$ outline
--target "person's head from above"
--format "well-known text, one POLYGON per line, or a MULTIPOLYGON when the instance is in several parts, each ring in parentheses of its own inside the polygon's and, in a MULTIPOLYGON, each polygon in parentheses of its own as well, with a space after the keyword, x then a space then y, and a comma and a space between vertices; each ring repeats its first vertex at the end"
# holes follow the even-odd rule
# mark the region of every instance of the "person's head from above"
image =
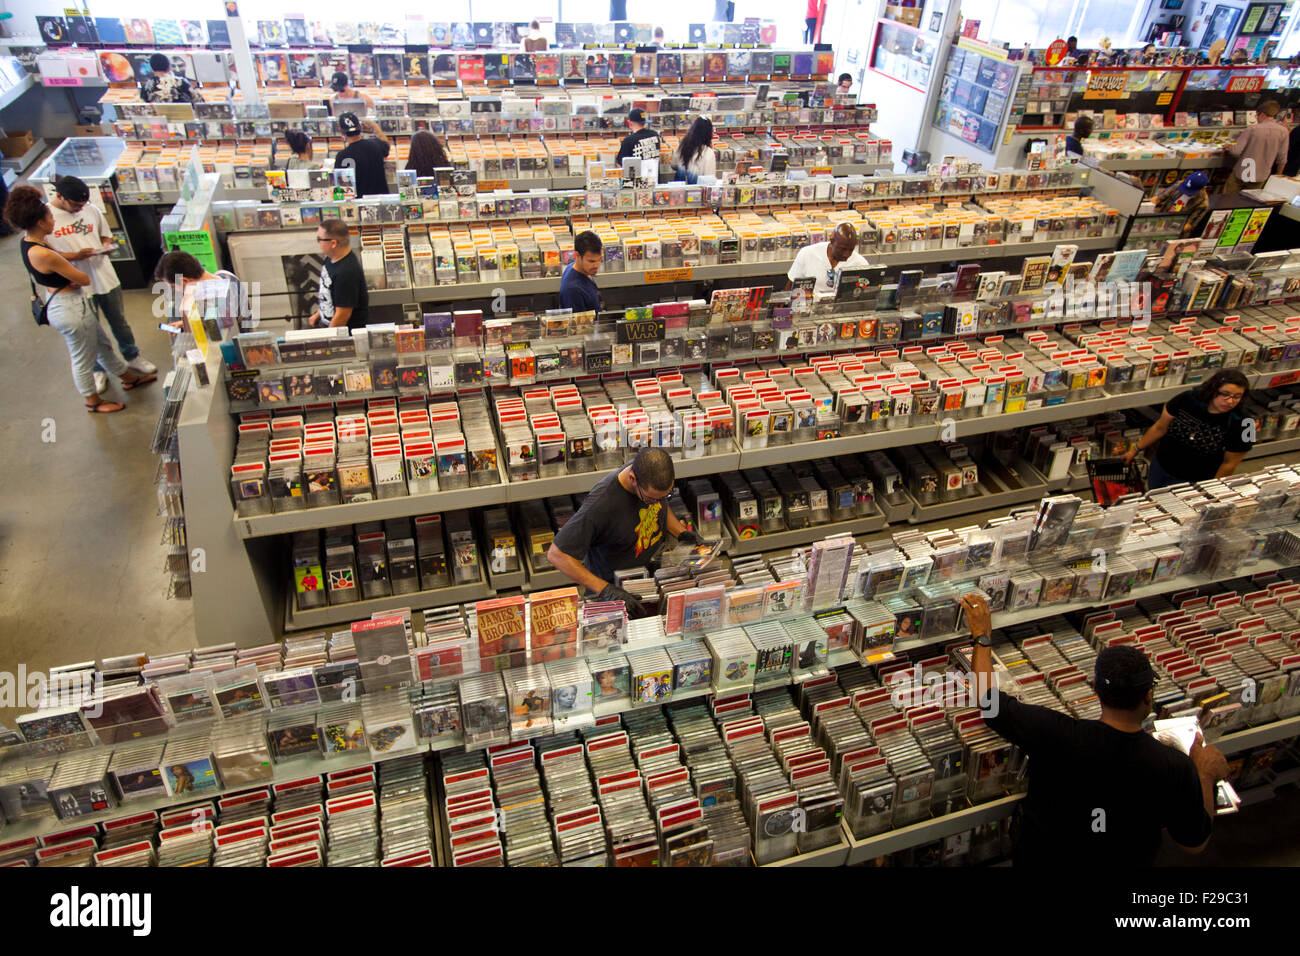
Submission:
POLYGON ((1138 724, 1154 709, 1154 690, 1157 678, 1146 655, 1135 647, 1127 645, 1106 647, 1098 655, 1095 663, 1094 688, 1103 709, 1103 715, 1108 711, 1116 712, 1138 724))
POLYGON ((434 134, 426 130, 421 130, 413 134, 410 144, 407 169, 428 170, 440 167, 449 167, 451 163, 442 144, 434 134))
POLYGON ((1085 116, 1081 116, 1076 119, 1074 126, 1074 138, 1081 141, 1091 135, 1094 129, 1094 121, 1089 117, 1085 116))
POLYGON ((1221 414, 1242 408, 1248 394, 1249 382, 1245 375, 1235 369, 1221 369, 1204 382, 1198 389, 1197 396, 1212 414, 1221 414))
POLYGON ((628 126, 634 130, 639 130, 645 127, 646 123, 646 116, 643 110, 639 108, 634 108, 629 111, 626 122, 628 126))
POLYGON ((540 32, 540 24, 538 20, 535 19, 530 22, 530 30, 535 33, 540 32))
POLYGON ((75 213, 79 212, 89 203, 90 197, 89 187, 83 180, 72 176, 63 176, 58 179, 55 184, 56 195, 53 204, 62 210, 75 213))
POLYGON ((644 504, 651 505, 663 502, 671 495, 675 479, 675 473, 672 458, 660 448, 643 448, 628 467, 630 489, 644 504))
POLYGON ((713 124, 709 118, 701 116, 694 121, 681 142, 679 150, 683 162, 690 163, 700 154, 705 147, 711 146, 713 139, 713 124))
POLYGON ((322 221, 316 228, 316 240, 320 251, 334 261, 338 260, 346 256, 350 250, 350 237, 347 225, 341 219, 328 219, 322 221))
POLYGON ((341 114, 338 118, 338 125, 341 133, 345 139, 349 142, 355 141, 361 137, 362 128, 360 120, 355 113, 349 111, 341 114))
POLYGON ((310 156, 312 149, 312 140, 303 130, 290 129, 285 131, 285 140, 292 153, 296 156, 310 156))
POLYGON ((1249 55, 1245 49, 1240 48, 1233 51, 1230 56, 1230 63, 1233 65, 1242 65, 1249 62, 1249 55))
POLYGON ((575 256, 573 264, 576 271, 592 279, 596 276, 603 261, 603 245, 599 237, 593 231, 587 230, 578 234, 575 238, 575 256))
POLYGON ((839 92, 844 93, 848 93, 852 85, 852 76, 848 73, 843 73, 838 76, 837 83, 839 92))
POLYGON ((172 65, 169 55, 161 53, 155 53, 150 56, 149 62, 151 70, 156 74, 158 74, 170 72, 172 65))
POLYGON ((5 218, 15 228, 24 230, 29 234, 42 237, 53 229, 53 217, 46 203, 44 193, 40 189, 27 185, 12 187, 4 211, 5 218))
POLYGON ((653 35, 654 42, 663 42, 665 35, 664 29, 661 27, 655 27, 653 35))
POLYGON ((210 276, 196 257, 189 253, 178 251, 164 253, 155 269, 154 280, 170 285, 180 284, 182 290, 210 276))
POLYGON ((839 224, 834 231, 828 243, 827 250, 828 257, 833 265, 847 260, 855 251, 858 243, 858 234, 856 228, 850 223, 845 222, 839 224))
POLYGON ((331 89, 336 93, 341 93, 348 89, 349 84, 348 77, 343 71, 335 71, 332 76, 329 84, 331 89))
POLYGON ((1191 196, 1202 190, 1208 185, 1209 179, 1208 174, 1201 170, 1197 170, 1188 174, 1179 184, 1179 192, 1185 196, 1191 196))
POLYGON ((1067 50, 1072 53, 1077 50, 1077 36, 1071 36, 1067 38, 1066 43, 1067 50))
POLYGON ((1280 105, 1277 100, 1270 99, 1261 102, 1257 108, 1257 117, 1260 119, 1276 119, 1281 109, 1280 105))

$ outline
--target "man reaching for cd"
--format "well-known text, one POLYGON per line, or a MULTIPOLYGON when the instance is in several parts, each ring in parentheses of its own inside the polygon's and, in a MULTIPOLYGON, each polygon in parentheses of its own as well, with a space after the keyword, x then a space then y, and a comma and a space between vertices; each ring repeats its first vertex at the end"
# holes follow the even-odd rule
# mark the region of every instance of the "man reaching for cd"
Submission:
POLYGON ((986 725, 1029 755, 1029 789, 1019 815, 1014 854, 1015 865, 1040 866, 1081 863, 1086 866, 1151 866, 1159 849, 1162 829, 1189 852, 1200 852, 1210 839, 1216 782, 1228 773, 1223 753, 1198 738, 1189 756, 1162 743, 1141 729, 1144 719, 1153 709, 1157 677, 1144 653, 1131 646, 1107 647, 1096 658, 1094 687, 1102 707, 1100 720, 1078 720, 1044 707, 1026 704, 993 687, 990 611, 983 595, 966 595, 961 602, 975 644, 972 657, 973 676, 979 688, 993 688, 980 703, 986 725))

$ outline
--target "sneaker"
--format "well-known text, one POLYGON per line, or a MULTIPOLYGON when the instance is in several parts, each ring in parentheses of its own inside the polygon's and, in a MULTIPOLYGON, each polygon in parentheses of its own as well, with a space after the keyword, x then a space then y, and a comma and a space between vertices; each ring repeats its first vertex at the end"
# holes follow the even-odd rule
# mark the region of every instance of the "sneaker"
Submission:
POLYGON ((107 377, 106 373, 99 371, 94 371, 93 374, 96 393, 100 395, 104 394, 108 386, 107 377))
POLYGON ((154 374, 158 371, 157 366, 149 361, 141 355, 139 355, 127 363, 129 368, 143 375, 154 374))

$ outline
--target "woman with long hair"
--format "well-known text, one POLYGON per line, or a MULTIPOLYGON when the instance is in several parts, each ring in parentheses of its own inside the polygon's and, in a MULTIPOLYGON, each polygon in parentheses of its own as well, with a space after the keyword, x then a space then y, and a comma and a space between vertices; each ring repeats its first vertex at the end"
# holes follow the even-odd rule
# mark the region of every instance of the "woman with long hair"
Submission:
POLYGON ((20 243, 20 255, 33 283, 45 291, 45 315, 49 325, 62 333, 70 355, 74 381, 88 412, 105 414, 121 411, 125 405, 103 398, 96 388, 93 374, 96 358, 108 373, 120 377, 124 390, 156 380, 157 374, 143 374, 131 369, 116 351, 83 289, 91 285, 90 277, 47 244, 47 238, 54 228, 54 219, 41 190, 22 184, 13 188, 3 213, 13 227, 25 231, 20 243))
POLYGON ((442 142, 429 131, 421 130, 412 135, 406 169, 416 171, 418 177, 433 177, 435 168, 452 166, 442 142))
POLYGON ((1222 369, 1199 385, 1181 393, 1166 404, 1159 420, 1148 429, 1124 458, 1127 464, 1140 452, 1159 440, 1159 446, 1148 475, 1148 490, 1183 482, 1195 482, 1231 475, 1255 442, 1254 422, 1240 411, 1248 395, 1249 380, 1237 369, 1222 369))
POLYGON ((293 129, 285 130, 284 137, 291 154, 285 161, 284 170, 320 168, 321 163, 313 160, 313 148, 311 139, 304 131, 293 129))
POLYGON ((713 125, 707 117, 701 116, 696 119, 680 143, 673 160, 674 167, 686 173, 688 182, 694 182, 701 176, 716 176, 716 154, 711 145, 713 136, 713 125))

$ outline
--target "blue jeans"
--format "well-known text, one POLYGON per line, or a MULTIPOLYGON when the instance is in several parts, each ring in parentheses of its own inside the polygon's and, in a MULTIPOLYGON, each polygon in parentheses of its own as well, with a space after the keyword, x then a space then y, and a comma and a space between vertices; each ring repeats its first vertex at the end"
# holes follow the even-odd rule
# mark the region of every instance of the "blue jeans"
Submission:
MULTIPOLYGON (((136 345, 132 330, 125 319, 122 287, 120 285, 106 293, 93 295, 93 301, 100 314, 106 319, 120 350, 122 357, 129 363, 140 355, 140 348, 136 345)), ((105 370, 97 360, 94 369, 101 372, 105 370)))
POLYGON ((100 327, 98 316, 88 299, 75 290, 54 293, 47 310, 49 324, 63 335, 70 355, 74 381, 79 392, 84 398, 96 395, 93 374, 96 356, 108 372, 121 377, 128 369, 126 363, 115 351, 107 333, 100 327))

